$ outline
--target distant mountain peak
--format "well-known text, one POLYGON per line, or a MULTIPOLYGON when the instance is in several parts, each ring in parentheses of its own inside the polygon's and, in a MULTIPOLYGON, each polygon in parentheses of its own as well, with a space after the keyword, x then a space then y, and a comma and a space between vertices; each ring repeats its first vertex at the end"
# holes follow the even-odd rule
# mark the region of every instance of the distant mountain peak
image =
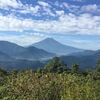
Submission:
POLYGON ((47 37, 49 38, 45 38, 44 40, 55 40, 53 38, 47 37))
POLYGON ((83 51, 83 50, 73 47, 62 44, 56 40, 52 38, 47 38, 34 44, 31 46, 35 46, 37 48, 42 49, 48 52, 54 53, 58 55, 64 55, 69 54, 75 52, 83 51))
POLYGON ((60 43, 58 41, 52 38, 47 38, 43 40, 42 39, 42 43, 43 41, 50 42, 55 42, 60 43))

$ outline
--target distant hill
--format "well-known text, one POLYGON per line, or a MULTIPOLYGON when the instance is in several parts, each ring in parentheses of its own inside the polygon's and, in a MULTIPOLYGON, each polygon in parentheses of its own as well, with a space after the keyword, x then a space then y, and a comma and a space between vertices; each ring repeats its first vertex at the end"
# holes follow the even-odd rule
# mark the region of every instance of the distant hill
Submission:
POLYGON ((13 60, 11 61, 0 61, 0 68, 4 69, 8 71, 16 70, 20 70, 31 69, 36 70, 34 69, 40 68, 44 66, 44 63, 43 63, 39 61, 35 61, 21 60, 13 60))
POLYGON ((90 50, 86 50, 84 51, 78 52, 70 54, 68 55, 71 56, 85 56, 94 55, 97 51, 90 50))
POLYGON ((37 49, 36 47, 29 47, 27 48, 23 51, 19 53, 18 58, 19 56, 19 59, 34 60, 42 60, 49 59, 55 56, 55 55, 56 54, 50 53, 41 49, 37 49))
POLYGON ((50 53, 46 51, 39 49, 35 47, 27 47, 27 48, 17 45, 17 44, 6 41, 0 41, 0 51, 5 54, 16 59, 24 59, 31 60, 29 59, 33 60, 50 58, 54 56, 55 54, 50 53))
POLYGON ((96 66, 96 62, 99 58, 100 60, 100 50, 94 51, 93 51, 89 50, 91 51, 87 50, 89 51, 85 50, 87 51, 76 53, 77 54, 73 54, 66 56, 62 56, 61 58, 63 62, 64 60, 65 64, 67 64, 69 66, 73 65, 71 64, 75 64, 75 63, 80 65, 81 69, 90 69, 95 67, 96 66))
POLYGON ((100 56, 100 50, 98 50, 95 52, 95 56, 96 55, 100 56))
POLYGON ((0 61, 12 61, 13 59, 13 58, 6 54, 1 52, 0 50, 0 61))
POLYGON ((73 47, 65 45, 62 44, 55 40, 51 38, 46 38, 46 39, 31 45, 31 46, 35 46, 37 48, 42 49, 48 52, 54 53, 58 55, 65 55, 70 54, 74 52, 80 52, 84 50, 73 47))
POLYGON ((17 57, 15 56, 20 52, 21 52, 25 50, 25 48, 18 45, 17 44, 6 41, 0 41, 0 51, 10 56, 15 57, 13 56, 17 57))
POLYGON ((27 68, 31 69, 35 69, 38 68, 42 66, 43 68, 42 64, 43 66, 43 63, 37 60, 43 60, 47 59, 46 60, 51 58, 55 56, 55 54, 51 53, 48 52, 41 49, 39 49, 35 47, 31 46, 33 47, 24 47, 17 45, 17 44, 6 41, 0 41, 0 67, 2 67, 2 68, 7 70, 11 70, 18 69, 16 70, 29 69, 27 68))

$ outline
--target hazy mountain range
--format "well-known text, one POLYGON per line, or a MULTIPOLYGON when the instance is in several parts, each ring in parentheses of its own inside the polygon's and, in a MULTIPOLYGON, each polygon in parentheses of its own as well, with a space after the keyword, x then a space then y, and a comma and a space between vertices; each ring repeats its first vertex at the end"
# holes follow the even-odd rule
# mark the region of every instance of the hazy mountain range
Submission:
POLYGON ((0 51, 5 54, 13 58, 14 59, 19 59, 34 60, 38 60, 47 58, 51 58, 52 57, 56 55, 52 53, 50 53, 41 49, 39 49, 35 47, 32 46, 28 47, 24 47, 17 45, 17 44, 5 41, 0 41, 0 51))
POLYGON ((95 51, 89 50, 85 50, 69 46, 65 45, 64 45, 53 39, 49 38, 46 39, 31 45, 27 47, 23 47, 18 45, 17 44, 6 41, 0 41, 0 66, 6 69, 21 69, 32 68, 32 69, 36 68, 41 67, 50 59, 55 56, 60 56, 61 60, 63 60, 68 66, 72 66, 70 65, 76 63, 80 64, 80 65, 82 69, 87 68, 93 68, 96 64, 96 60, 100 58, 100 50, 95 51))

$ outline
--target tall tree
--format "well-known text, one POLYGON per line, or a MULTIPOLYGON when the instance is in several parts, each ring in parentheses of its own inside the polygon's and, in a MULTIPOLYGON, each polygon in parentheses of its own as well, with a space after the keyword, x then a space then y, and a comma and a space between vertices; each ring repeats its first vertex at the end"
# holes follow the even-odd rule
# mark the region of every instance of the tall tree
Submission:
POLYGON ((53 59, 49 61, 45 67, 46 70, 50 72, 63 72, 66 68, 64 64, 59 58, 60 57, 54 57, 53 59))
POLYGON ((72 73, 78 73, 79 69, 79 65, 77 64, 73 64, 72 67, 72 73))

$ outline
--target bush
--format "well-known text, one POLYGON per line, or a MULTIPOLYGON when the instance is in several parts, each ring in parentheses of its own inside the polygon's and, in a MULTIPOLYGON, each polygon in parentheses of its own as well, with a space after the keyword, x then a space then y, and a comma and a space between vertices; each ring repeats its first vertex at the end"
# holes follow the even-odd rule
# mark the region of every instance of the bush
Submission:
POLYGON ((1 91, 0 89, 1 95, 0 100, 100 100, 100 90, 99 92, 100 86, 100 80, 94 80, 92 76, 89 74, 86 76, 76 74, 60 73, 40 73, 34 72, 30 70, 31 71, 26 71, 20 72, 14 75, 14 74, 7 76, 7 78, 5 82, 2 86, 1 91))

